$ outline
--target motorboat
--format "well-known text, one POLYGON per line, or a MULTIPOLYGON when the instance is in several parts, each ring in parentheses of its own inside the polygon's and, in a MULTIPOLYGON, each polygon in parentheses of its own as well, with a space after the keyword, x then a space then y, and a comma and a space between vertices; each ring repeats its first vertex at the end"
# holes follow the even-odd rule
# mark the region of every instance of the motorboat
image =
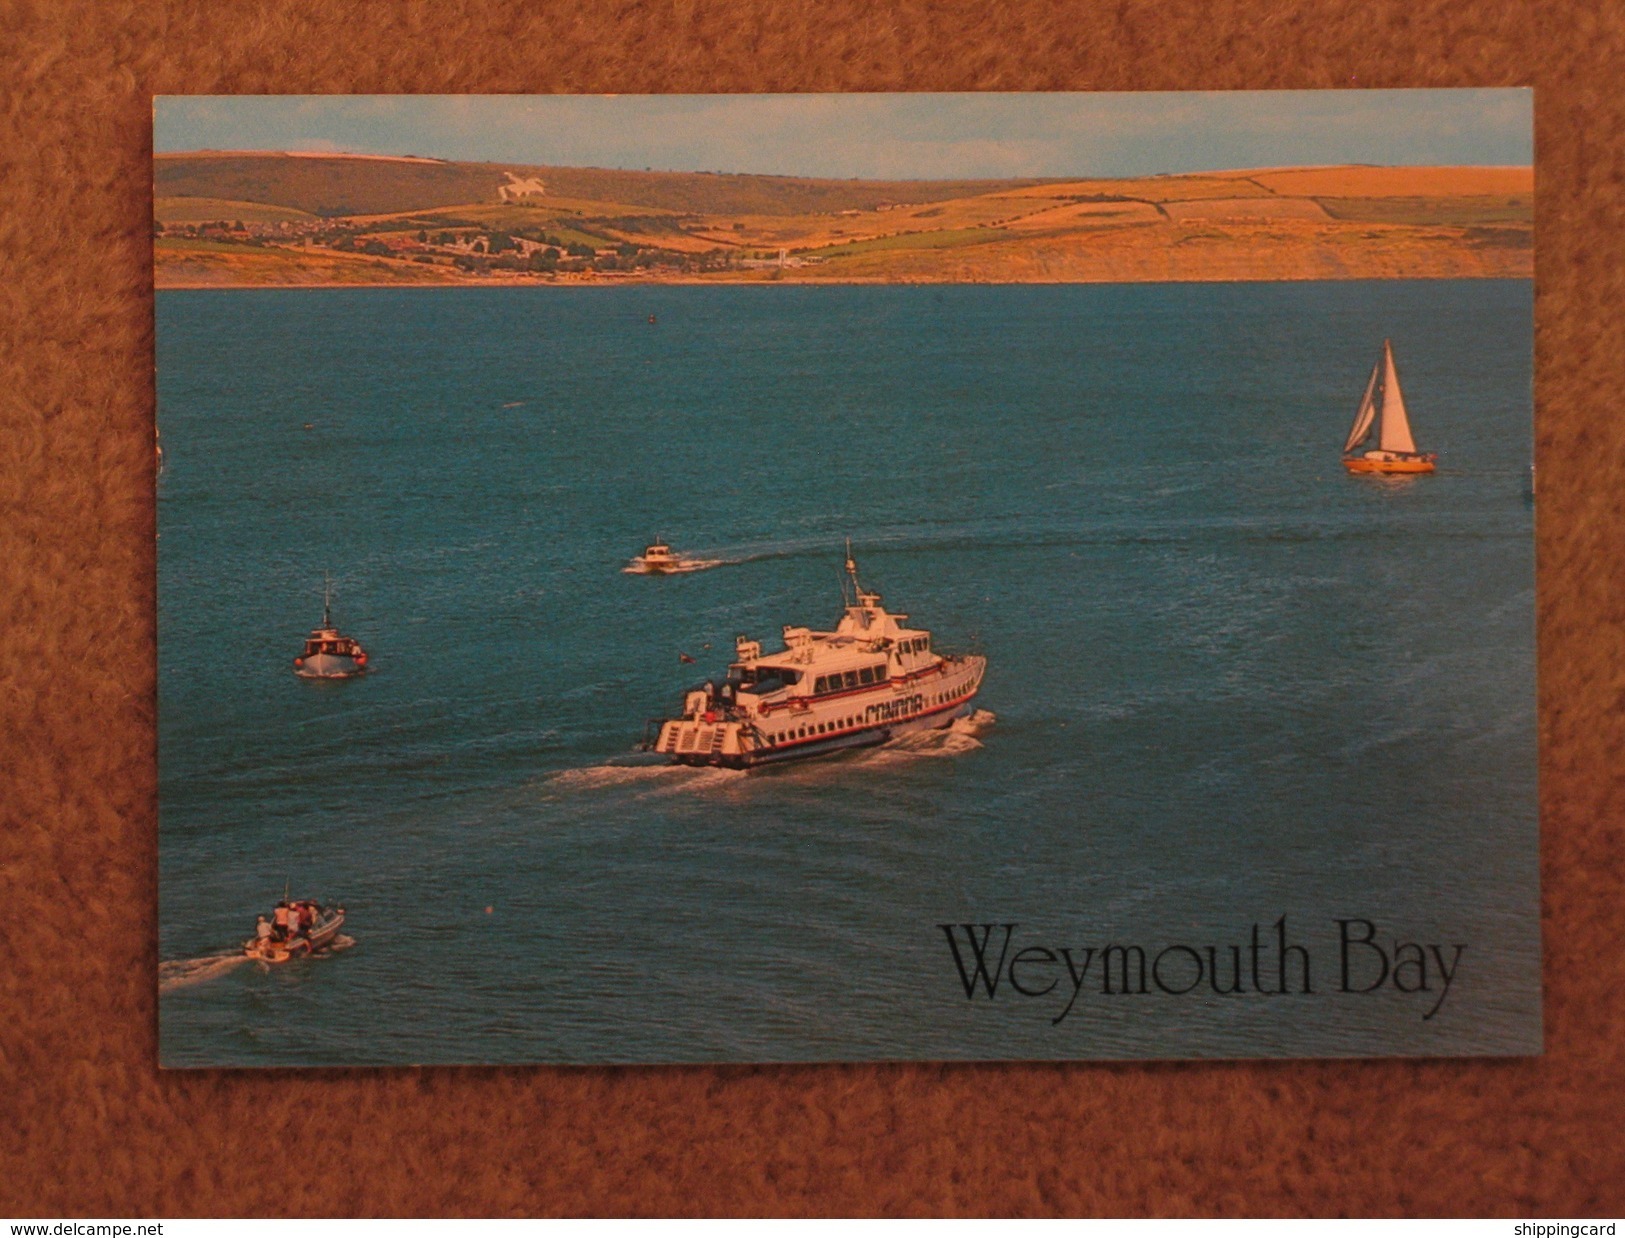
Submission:
POLYGON ((293 660, 294 672, 302 678, 315 679, 344 679, 362 674, 367 667, 368 656, 358 641, 341 633, 332 623, 330 606, 331 590, 329 585, 324 588, 324 612, 321 626, 313 630, 305 641, 302 653, 293 660))
POLYGON ((256 936, 244 941, 244 955, 267 963, 278 963, 312 955, 332 946, 345 921, 345 908, 322 906, 310 900, 285 901, 292 912, 293 927, 284 935, 256 936))
POLYGON ((685 561, 663 542, 657 541, 646 546, 642 554, 633 558, 628 565, 627 571, 646 574, 664 574, 675 573, 685 569, 685 561))

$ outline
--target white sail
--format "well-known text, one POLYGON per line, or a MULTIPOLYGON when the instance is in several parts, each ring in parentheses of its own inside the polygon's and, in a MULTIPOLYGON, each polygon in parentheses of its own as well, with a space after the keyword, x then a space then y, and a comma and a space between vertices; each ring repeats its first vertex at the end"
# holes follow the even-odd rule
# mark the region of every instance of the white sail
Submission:
POLYGON ((1374 366, 1357 411, 1353 425, 1343 450, 1346 455, 1363 441, 1369 433, 1376 411, 1374 396, 1379 374, 1380 362, 1374 366))
POLYGON ((1385 340, 1384 349, 1385 372, 1383 382, 1379 446, 1384 451, 1406 454, 1415 454, 1417 450, 1410 429, 1390 342, 1385 340))

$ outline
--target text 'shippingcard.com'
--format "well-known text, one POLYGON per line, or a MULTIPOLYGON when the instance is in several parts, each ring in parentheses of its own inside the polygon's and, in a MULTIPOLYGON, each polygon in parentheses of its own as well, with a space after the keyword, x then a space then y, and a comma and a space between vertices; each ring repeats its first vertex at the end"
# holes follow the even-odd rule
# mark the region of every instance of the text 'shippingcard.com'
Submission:
POLYGON ((161 1058, 166 1067, 1538 1054, 1540 1050, 1532 431, 1532 95, 1516 89, 1185 94, 514 97, 160 97, 154 175, 158 404, 161 1058))

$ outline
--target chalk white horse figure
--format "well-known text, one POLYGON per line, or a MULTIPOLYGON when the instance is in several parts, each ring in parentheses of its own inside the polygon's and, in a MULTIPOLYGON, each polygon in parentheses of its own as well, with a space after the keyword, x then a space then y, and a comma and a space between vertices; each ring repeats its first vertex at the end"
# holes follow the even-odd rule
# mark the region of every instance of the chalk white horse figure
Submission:
POLYGON ((505 203, 527 197, 542 197, 546 195, 545 185, 540 178, 534 177, 521 179, 511 172, 504 172, 509 182, 499 187, 499 199, 505 203))

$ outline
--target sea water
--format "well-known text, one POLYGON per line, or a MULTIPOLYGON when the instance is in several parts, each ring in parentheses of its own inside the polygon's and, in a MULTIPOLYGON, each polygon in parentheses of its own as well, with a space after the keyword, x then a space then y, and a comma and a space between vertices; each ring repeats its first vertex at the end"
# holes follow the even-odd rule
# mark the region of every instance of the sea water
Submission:
POLYGON ((159 483, 160 955, 185 983, 161 982, 161 1057, 166 1066, 1510 1053, 1540 1047, 1531 455, 1531 286, 1524 281, 1132 286, 682 287, 161 292, 157 301, 159 418, 167 462, 159 483), (848 537, 863 580, 948 650, 983 652, 989 667, 974 719, 879 750, 749 773, 652 765, 636 751, 648 720, 675 712, 687 687, 722 674, 740 633, 777 649, 782 625, 834 626, 848 537), (1441 457, 1437 474, 1399 481, 1345 476, 1338 452, 1383 338, 1392 337, 1418 443, 1441 457), (1057 949, 1182 945, 1243 970, 1262 939, 1262 978, 1233 995, 1166 973, 1147 991, 1068 979, 1057 949), (218 965, 285 890, 345 906, 352 949, 280 967, 218 965), (335 621, 371 654, 364 678, 310 683, 291 673, 331 575, 335 621), (1400 942, 1464 948, 1442 1007, 1438 970, 1356 992, 1377 973, 1361 922, 1395 963, 1400 942), (1032 956, 990 996, 948 944, 957 924, 1032 956), (621 570, 657 536, 714 568, 665 578, 621 570), (1312 992, 1276 992, 1282 939, 1303 948, 1312 992))

